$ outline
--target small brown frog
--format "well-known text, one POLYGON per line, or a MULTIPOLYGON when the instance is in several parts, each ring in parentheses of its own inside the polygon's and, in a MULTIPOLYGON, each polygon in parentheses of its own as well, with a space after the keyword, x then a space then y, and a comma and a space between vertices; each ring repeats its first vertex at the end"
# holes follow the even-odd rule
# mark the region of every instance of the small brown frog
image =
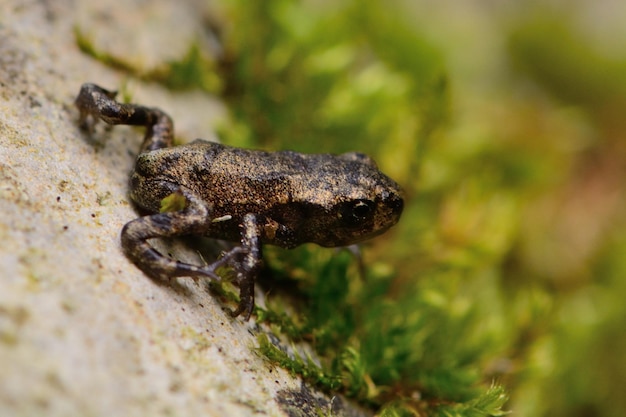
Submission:
POLYGON ((173 121, 160 109, 115 102, 116 92, 106 90, 94 84, 83 84, 75 103, 80 112, 80 124, 91 132, 98 118, 112 125, 121 124, 146 126, 146 134, 130 180, 130 196, 138 206, 153 214, 130 221, 121 231, 121 243, 125 254, 147 275, 159 279, 183 276, 221 279, 215 272, 220 266, 227 265, 235 270, 240 291, 240 303, 232 315, 237 316, 243 313, 248 320, 254 308, 254 284, 262 259, 261 244, 271 244, 290 249, 309 241, 325 247, 346 246, 379 235, 398 222, 403 208, 402 192, 397 184, 378 170, 372 159, 360 153, 331 154, 302 154, 290 151, 269 152, 231 147, 198 139, 187 145, 173 147, 173 121), (147 242, 149 238, 200 235, 242 243, 210 265, 194 265, 170 259, 162 255, 147 242), (169 197, 183 202, 173 211, 161 212, 163 200, 169 197))

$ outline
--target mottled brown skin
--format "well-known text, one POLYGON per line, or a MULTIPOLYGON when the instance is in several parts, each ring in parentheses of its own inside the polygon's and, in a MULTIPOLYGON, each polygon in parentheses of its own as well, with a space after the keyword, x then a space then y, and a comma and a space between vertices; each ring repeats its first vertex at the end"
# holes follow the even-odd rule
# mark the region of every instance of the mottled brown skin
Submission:
POLYGON ((383 233, 398 221, 403 208, 402 192, 395 182, 380 172, 369 157, 356 152, 339 155, 321 154, 302 154, 290 151, 268 152, 231 147, 199 139, 187 145, 172 148, 173 124, 168 115, 158 109, 115 102, 114 93, 92 84, 84 84, 76 100, 82 126, 92 131, 96 120, 101 119, 110 124, 146 125, 146 135, 130 181, 130 197, 142 208, 154 214, 135 219, 125 225, 121 233, 122 246, 127 256, 148 275, 160 279, 181 276, 220 278, 215 272, 220 266, 229 265, 235 269, 240 290, 240 303, 233 316, 244 313, 247 320, 254 308, 254 282, 262 261, 261 244, 269 244, 290 248, 310 242, 326 247, 347 246, 383 233), (181 235, 200 235, 242 243, 210 265, 198 266, 169 259, 158 252, 146 241, 151 238, 181 235), (163 199, 173 194, 184 196, 185 207, 178 211, 159 213, 163 199))

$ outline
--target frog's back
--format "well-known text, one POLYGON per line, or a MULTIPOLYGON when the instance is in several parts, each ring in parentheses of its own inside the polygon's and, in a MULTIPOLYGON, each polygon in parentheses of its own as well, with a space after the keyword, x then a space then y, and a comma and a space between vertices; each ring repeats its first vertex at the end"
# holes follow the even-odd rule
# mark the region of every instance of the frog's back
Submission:
POLYGON ((141 206, 151 211, 158 211, 160 200, 172 192, 178 187, 183 187, 191 191, 201 199, 213 206, 215 216, 229 215, 238 216, 248 212, 257 213, 265 211, 289 200, 291 194, 289 190, 292 177, 297 174, 302 165, 291 160, 295 153, 275 153, 237 148, 202 140, 197 140, 187 145, 160 149, 143 153, 138 156, 134 172, 131 178, 131 196, 141 206), (141 192, 145 188, 150 192, 141 192))
POLYGON ((212 226, 212 236, 232 240, 238 237, 238 226, 246 214, 253 214, 259 219, 275 221, 292 231, 293 237, 269 242, 289 246, 309 241, 329 246, 344 242, 351 243, 360 235, 366 236, 368 228, 384 230, 396 222, 401 211, 402 199, 398 185, 379 171, 372 160, 360 154, 302 154, 290 151, 269 152, 231 147, 211 142, 197 140, 187 145, 144 152, 138 158, 131 180, 131 197, 141 206, 151 211, 158 211, 162 199, 181 188, 210 206, 213 218, 227 218, 233 220, 212 226), (385 219, 383 227, 373 224, 361 229, 342 232, 343 224, 333 224, 355 206, 367 206, 374 214, 379 207, 384 213, 371 216, 372 220, 385 219), (323 230, 336 230, 337 237, 316 237, 323 230))
POLYGON ((144 173, 148 176, 155 177, 173 178, 190 188, 203 187, 208 184, 235 186, 243 186, 247 183, 255 183, 257 188, 260 183, 290 182, 305 186, 302 181, 310 181, 306 186, 313 187, 323 179, 333 178, 338 179, 343 177, 346 171, 346 161, 336 155, 324 154, 302 154, 292 151, 277 151, 271 152, 233 147, 198 139, 190 144, 176 147, 159 149, 141 154, 137 160, 136 171, 144 173))
POLYGON ((326 154, 304 154, 289 150, 275 151, 270 152, 261 150, 232 147, 220 144, 200 140, 196 140, 189 145, 189 151, 204 156, 202 160, 198 159, 198 163, 216 175, 231 175, 241 178, 247 178, 255 180, 270 180, 288 176, 292 177, 304 174, 310 175, 315 174, 326 176, 329 170, 342 170, 342 163, 338 155, 326 154))

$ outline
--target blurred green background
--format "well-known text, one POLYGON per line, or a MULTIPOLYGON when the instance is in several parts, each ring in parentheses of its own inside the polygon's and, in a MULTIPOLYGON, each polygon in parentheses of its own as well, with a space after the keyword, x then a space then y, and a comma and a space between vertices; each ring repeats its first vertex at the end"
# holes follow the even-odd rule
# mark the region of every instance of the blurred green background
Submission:
POLYGON ((484 416, 510 411, 512 416, 626 416, 626 220, 625 201, 626 153, 626 1, 520 1, 346 0, 324 1, 267 0, 263 1, 223 0, 207 23, 224 44, 219 57, 211 57, 193 44, 185 61, 171 64, 171 76, 159 74, 172 89, 194 86, 222 95, 232 111, 220 134, 228 145, 334 153, 356 150, 372 155, 383 171, 404 186, 407 204, 401 222, 388 233, 363 246, 363 272, 350 254, 306 246, 294 251, 266 250, 271 270, 269 311, 258 310, 258 319, 272 323, 277 332, 311 343, 322 360, 320 365, 294 361, 268 349, 263 353, 324 389, 345 394, 385 416, 484 416), (281 314, 280 285, 296 290, 296 313, 281 314))
POLYGON ((321 152, 363 151, 373 156, 384 171, 405 187, 408 204, 399 226, 364 247, 365 280, 354 279, 350 258, 338 262, 307 247, 294 255, 270 252, 271 264, 292 278, 301 276, 306 297, 302 326, 342 380, 342 390, 387 415, 498 415, 501 409, 520 416, 626 416, 626 226, 624 181, 626 174, 626 3, 615 1, 471 1, 273 1, 254 3, 228 1, 221 91, 232 107, 232 121, 224 130, 224 140, 230 144, 321 152), (490 384, 502 385, 509 399, 499 390, 490 384))
MULTIPOLYGON (((366 402, 371 401, 383 415, 497 415, 501 408, 520 416, 626 416, 626 279, 626 222, 623 185, 626 172, 626 24, 626 3, 615 1, 490 2, 368 1, 327 2, 272 1, 252 6, 231 1, 224 92, 233 109, 233 122, 224 140, 237 144, 321 152, 363 151, 374 156, 383 170, 405 187, 408 204, 398 227, 365 247, 366 282, 343 281, 332 265, 314 274, 319 284, 309 284, 307 319, 321 354, 353 357, 335 369, 343 370, 344 391, 366 402), (510 400, 502 405, 502 392, 488 391, 492 382, 502 385, 510 400)), ((294 255, 291 277, 313 255, 294 255)), ((321 255, 304 270, 313 270, 321 255)))

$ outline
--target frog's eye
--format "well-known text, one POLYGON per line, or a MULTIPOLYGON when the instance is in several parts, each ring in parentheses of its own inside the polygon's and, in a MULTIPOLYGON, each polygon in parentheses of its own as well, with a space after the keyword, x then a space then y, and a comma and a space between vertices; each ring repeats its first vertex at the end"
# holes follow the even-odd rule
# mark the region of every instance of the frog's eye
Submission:
POLYGON ((344 204, 340 213, 341 219, 349 225, 357 225, 361 224, 365 221, 373 216, 374 212, 375 205, 373 201, 365 200, 358 200, 344 204))

